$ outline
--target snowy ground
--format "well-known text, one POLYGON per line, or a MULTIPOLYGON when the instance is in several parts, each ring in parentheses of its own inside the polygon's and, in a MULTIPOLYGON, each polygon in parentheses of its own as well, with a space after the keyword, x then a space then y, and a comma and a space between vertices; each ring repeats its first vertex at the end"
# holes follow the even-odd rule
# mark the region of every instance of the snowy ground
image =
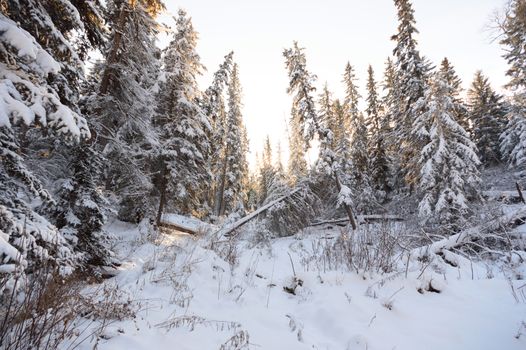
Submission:
MULTIPOLYGON (((333 240, 340 234, 336 230, 324 229, 304 235, 272 240, 269 244, 256 247, 248 241, 241 241, 221 258, 205 239, 182 234, 174 234, 146 240, 135 226, 114 222, 110 227, 120 241, 117 251, 124 263, 118 276, 104 283, 117 286, 132 303, 137 318, 111 323, 99 340, 97 349, 156 349, 334 349, 338 350, 365 349, 436 349, 461 350, 526 349, 526 281, 506 279, 511 274, 461 260, 458 268, 445 264, 425 268, 425 263, 410 261, 406 278, 404 258, 399 262, 400 273, 369 276, 341 269, 331 271, 318 260, 308 259, 320 243, 333 240), (294 287, 294 275, 304 283, 296 288, 295 295, 285 292, 284 287, 294 287), (439 293, 428 291, 430 283, 439 293)), ((93 341, 82 344, 81 349, 93 349, 93 341)))

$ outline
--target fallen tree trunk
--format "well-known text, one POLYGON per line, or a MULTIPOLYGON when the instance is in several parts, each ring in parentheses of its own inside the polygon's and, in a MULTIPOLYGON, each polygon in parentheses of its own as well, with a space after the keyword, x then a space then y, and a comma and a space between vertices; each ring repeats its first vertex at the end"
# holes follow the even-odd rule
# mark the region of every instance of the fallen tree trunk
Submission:
POLYGON ((411 253, 412 256, 423 256, 438 253, 443 250, 455 248, 460 246, 476 236, 496 230, 502 227, 513 225, 518 220, 524 220, 526 217, 526 207, 523 207, 513 212, 501 216, 488 222, 463 231, 459 233, 435 242, 429 245, 413 249, 411 253))
MULTIPOLYGON (((367 222, 376 221, 404 221, 403 217, 395 215, 372 214, 370 215, 358 215, 357 217, 359 224, 367 222)), ((312 226, 319 226, 327 224, 334 224, 345 223, 349 222, 349 217, 344 217, 346 218, 341 218, 312 223, 308 226, 314 227, 312 226)))
POLYGON ((176 214, 165 213, 161 217, 159 223, 159 227, 162 227, 182 232, 191 234, 195 234, 208 231, 213 226, 195 218, 189 217, 184 216, 176 214))
POLYGON ((216 232, 217 237, 220 238, 224 236, 229 236, 235 230, 269 209, 280 202, 290 197, 299 191, 302 188, 297 188, 288 194, 281 197, 271 202, 249 214, 243 217, 237 221, 232 224, 225 227, 216 232))

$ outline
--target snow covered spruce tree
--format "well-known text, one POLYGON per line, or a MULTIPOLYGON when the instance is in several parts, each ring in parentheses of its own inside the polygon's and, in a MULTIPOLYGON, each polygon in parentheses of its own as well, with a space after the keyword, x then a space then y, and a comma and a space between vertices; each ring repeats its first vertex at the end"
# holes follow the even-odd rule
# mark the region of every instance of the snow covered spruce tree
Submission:
POLYGON ((339 99, 336 99, 332 104, 333 123, 332 124, 334 129, 330 130, 333 132, 333 138, 334 150, 340 163, 341 171, 343 177, 342 182, 349 183, 348 177, 351 170, 352 170, 351 151, 350 139, 349 120, 349 116, 346 110, 345 105, 341 103, 339 99))
POLYGON ((269 135, 265 140, 261 163, 259 169, 258 185, 259 201, 260 205, 264 203, 267 199, 269 195, 271 184, 273 183, 273 179, 275 175, 275 171, 272 160, 272 150, 269 135))
POLYGON ((161 1, 147 0, 130 1, 112 0, 107 3, 111 33, 108 44, 103 53, 105 59, 94 67, 92 80, 97 82, 85 102, 88 112, 94 118, 93 125, 98 137, 97 146, 107 159, 105 173, 106 188, 116 194, 119 202, 119 217, 123 220, 137 222, 154 212, 154 199, 150 165, 159 143, 156 132, 152 126, 152 117, 154 113, 154 89, 159 73, 159 51, 155 45, 158 24, 154 19, 163 7, 161 1))
POLYGON ((221 175, 218 186, 219 189, 216 204, 219 208, 219 215, 222 216, 237 211, 244 211, 243 205, 244 199, 244 188, 248 175, 248 164, 246 159, 246 155, 248 151, 248 142, 246 139, 246 132, 243 123, 243 118, 241 110, 241 88, 237 64, 234 63, 228 87, 228 109, 226 117, 225 136, 225 145, 221 167, 221 175))
POLYGON ((387 139, 389 132, 389 126, 386 120, 377 90, 377 84, 374 77, 374 72, 372 66, 369 66, 368 70, 367 93, 368 91, 367 102, 367 107, 366 111, 369 137, 368 138, 368 143, 369 163, 371 183, 374 189, 377 200, 381 202, 385 201, 389 190, 390 164, 387 151, 387 139))
POLYGON ((369 174, 369 162, 367 128, 363 114, 358 108, 360 96, 356 83, 357 79, 354 72, 354 68, 347 62, 344 74, 344 83, 346 94, 344 102, 344 106, 347 115, 350 140, 349 162, 352 166, 348 174, 348 181, 354 193, 354 197, 360 199, 356 203, 358 210, 365 210, 369 209, 374 201, 369 174))
POLYGON ((395 58, 396 86, 398 98, 393 106, 392 115, 393 119, 395 143, 399 145, 399 163, 401 167, 399 177, 403 178, 408 189, 411 193, 418 179, 416 162, 418 158, 417 152, 421 147, 418 139, 414 139, 411 130, 414 122, 423 111, 416 107, 426 107, 421 104, 416 104, 419 99, 423 97, 427 87, 428 66, 418 50, 415 35, 419 33, 415 26, 414 11, 410 0, 393 0, 398 11, 398 18, 399 22, 398 31, 392 38, 397 44, 393 52, 395 58))
POLYGON ((507 61, 509 65, 507 76, 511 79, 506 86, 513 92, 512 105, 510 112, 507 114, 508 124, 504 132, 501 137, 501 150, 504 156, 508 161, 510 165, 518 169, 520 174, 526 176, 526 58, 526 0, 512 0, 509 4, 501 26, 503 37, 501 44, 506 47, 506 53, 504 57, 507 61))
POLYGON ((90 144, 84 143, 74 147, 72 154, 72 162, 70 163, 71 177, 63 181, 61 188, 58 193, 59 200, 55 208, 56 224, 60 231, 78 253, 83 264, 95 266, 105 266, 110 265, 113 253, 109 249, 109 238, 103 227, 106 222, 105 210, 109 205, 99 189, 99 185, 102 173, 104 157, 90 144))
POLYGON ((453 89, 448 83, 445 75, 439 71, 435 76, 429 89, 419 103, 425 104, 427 110, 419 116, 414 123, 413 133, 420 139, 425 140, 425 146, 421 149, 417 164, 419 172, 418 191, 421 199, 418 208, 419 216, 428 222, 436 224, 455 223, 468 213, 468 200, 480 200, 480 182, 477 167, 480 163, 477 153, 476 146, 470 139, 468 134, 455 119, 456 113, 454 100, 453 89))
POLYGON ((462 88, 462 80, 458 76, 453 66, 448 58, 444 58, 441 63, 439 68, 445 78, 446 81, 450 86, 452 90, 453 101, 455 105, 456 115, 456 119, 459 124, 472 136, 472 128, 469 122, 469 115, 468 108, 461 97, 463 91, 462 88))
POLYGON ((289 147, 290 152, 288 164, 288 174, 290 185, 295 185, 306 177, 308 172, 307 163, 305 159, 305 153, 307 149, 301 128, 300 116, 294 106, 291 108, 291 115, 289 123, 290 127, 290 134, 288 135, 289 147))
POLYGON ((168 46, 164 54, 164 66, 165 82, 161 84, 158 98, 159 104, 156 123, 160 130, 161 146, 158 168, 159 174, 156 184, 160 192, 160 196, 157 219, 159 221, 165 206, 182 214, 202 217, 210 212, 206 202, 206 187, 211 178, 208 159, 210 150, 210 141, 211 127, 210 120, 198 103, 200 96, 196 80, 204 67, 200 62, 200 58, 196 51, 197 36, 190 19, 184 10, 179 10, 176 22, 176 30, 173 39, 168 46))
MULTIPOLYGON (((52 224, 33 210, 29 202, 35 198, 47 203, 54 202, 35 174, 25 166, 24 161, 20 153, 20 131, 37 127, 44 128, 54 137, 67 139, 76 142, 91 136, 85 120, 62 101, 58 86, 52 83, 54 77, 61 74, 61 63, 42 46, 36 41, 37 29, 33 27, 34 32, 25 31, 19 24, 0 13, 0 42, 2 49, 0 53, 0 155, 2 161, 0 165, 0 262, 0 273, 7 275, 8 281, 2 288, 13 288, 14 273, 23 273, 27 270, 32 271, 45 266, 72 266, 74 257, 65 239, 52 224)), ((46 25, 52 41, 56 28, 53 23, 48 21, 46 25)), ((39 11, 34 12, 35 16, 47 16, 45 10, 38 5, 39 11)))
POLYGON ((477 71, 468 93, 469 119, 472 129, 472 138, 477 146, 480 158, 482 163, 487 166, 499 163, 501 159, 499 138, 503 130, 505 123, 505 116, 506 112, 502 103, 502 98, 492 88, 487 77, 484 76, 481 71, 477 71))
POLYGON ((221 208, 221 202, 224 195, 224 189, 220 185, 222 182, 222 168, 225 151, 226 142, 226 130, 227 126, 226 109, 224 95, 224 91, 228 85, 233 63, 233 52, 229 52, 225 57, 219 68, 214 74, 212 83, 205 92, 201 102, 204 113, 208 116, 211 122, 210 165, 210 169, 212 176, 212 180, 208 197, 208 202, 213 204, 213 214, 219 217, 221 208))
POLYGON ((315 90, 313 84, 316 80, 316 76, 307 71, 305 55, 302 48, 299 47, 297 42, 294 42, 293 48, 285 50, 283 54, 286 62, 286 66, 290 80, 289 86, 287 92, 293 96, 293 108, 297 113, 300 132, 304 137, 307 148, 316 135, 320 143, 320 151, 316 166, 318 172, 326 174, 334 179, 339 194, 338 201, 344 208, 348 216, 353 229, 357 229, 355 218, 351 208, 352 202, 352 193, 348 186, 341 182, 339 163, 335 154, 330 147, 333 135, 326 125, 321 122, 315 107, 314 99, 312 94, 315 90))

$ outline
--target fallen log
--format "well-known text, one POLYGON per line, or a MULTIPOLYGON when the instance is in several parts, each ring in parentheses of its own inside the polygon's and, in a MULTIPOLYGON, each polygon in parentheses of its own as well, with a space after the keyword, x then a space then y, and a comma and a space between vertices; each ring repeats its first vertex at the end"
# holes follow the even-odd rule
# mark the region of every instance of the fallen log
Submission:
POLYGON ((159 226, 173 230, 191 234, 195 234, 206 231, 211 228, 212 225, 206 223, 194 218, 182 216, 183 215, 165 213, 161 217, 160 221, 159 226))
POLYGON ((437 254, 443 250, 456 248, 469 241, 470 239, 482 234, 490 232, 506 226, 516 225, 517 221, 526 219, 526 207, 522 207, 510 213, 501 216, 488 222, 463 231, 459 233, 443 239, 422 247, 416 248, 411 251, 411 256, 422 257, 431 254, 437 254))
POLYGON ((238 228, 242 226, 248 222, 277 204, 297 193, 301 188, 297 188, 288 194, 281 197, 271 202, 249 214, 243 217, 237 221, 232 224, 222 228, 215 233, 218 238, 224 237, 230 237, 232 232, 238 228))
MULTIPOLYGON (((395 215, 372 214, 370 215, 358 215, 357 217, 359 224, 371 222, 386 221, 404 221, 403 217, 395 215)), ((345 223, 349 222, 349 217, 344 217, 346 218, 341 218, 312 223, 308 226, 314 227, 312 226, 319 226, 327 224, 336 224, 345 223)))

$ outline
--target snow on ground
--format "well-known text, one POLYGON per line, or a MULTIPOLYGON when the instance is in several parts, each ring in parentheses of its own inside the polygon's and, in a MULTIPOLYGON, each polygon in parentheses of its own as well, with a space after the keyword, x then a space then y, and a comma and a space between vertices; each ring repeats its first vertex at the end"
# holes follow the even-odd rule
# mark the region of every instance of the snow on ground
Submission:
MULTIPOLYGON (((247 239, 228 249, 227 243, 219 243, 212 251, 209 239, 175 234, 146 239, 135 226, 114 222, 109 228, 121 240, 116 250, 124 262, 118 275, 105 283, 116 285, 128 298, 135 300, 136 318, 113 323, 107 328, 98 345, 98 350, 143 349, 315 349, 358 350, 369 349, 436 349, 461 350, 526 349, 526 281, 510 280, 480 264, 461 262, 457 268, 447 265, 423 269, 424 263, 411 261, 405 278, 405 259, 400 262, 400 273, 373 275, 339 270, 331 271, 318 260, 310 258, 320 242, 333 241, 339 233, 325 229, 286 238, 275 239, 266 244, 255 246, 247 239), (285 292, 284 287, 294 287, 295 274, 303 283, 295 289, 295 295, 285 292), (428 291, 430 283, 439 293, 428 291), (248 337, 249 346, 242 347, 248 337), (224 246, 220 257, 217 253, 224 246)), ((86 342, 79 349, 92 349, 93 345, 86 342)))

